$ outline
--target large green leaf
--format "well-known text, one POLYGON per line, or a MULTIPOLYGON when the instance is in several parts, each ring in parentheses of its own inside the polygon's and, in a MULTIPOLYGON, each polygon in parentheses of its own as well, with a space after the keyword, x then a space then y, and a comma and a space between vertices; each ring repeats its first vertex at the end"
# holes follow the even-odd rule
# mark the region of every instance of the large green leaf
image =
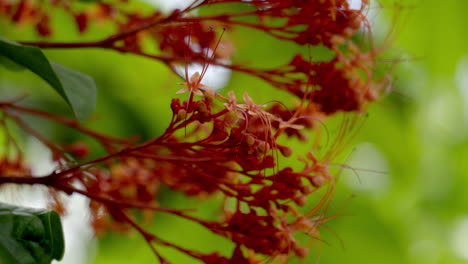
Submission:
POLYGON ((0 55, 0 64, 4 66, 8 70, 17 72, 21 71, 25 69, 23 66, 16 63, 12 61, 7 57, 3 56, 0 55))
POLYGON ((49 264, 54 259, 59 260, 63 257, 64 251, 64 240, 60 217, 56 212, 43 209, 35 209, 18 207, 2 203, 0 203, 0 264, 14 263, 21 264, 49 264))
POLYGON ((50 84, 62 97, 71 107, 75 115, 79 120, 83 120, 90 116, 94 109, 96 101, 96 94, 97 92, 95 84, 92 78, 79 72, 67 68, 63 66, 49 61, 42 52, 41 50, 35 47, 27 46, 0 37, 0 56, 3 56, 33 72, 50 84))

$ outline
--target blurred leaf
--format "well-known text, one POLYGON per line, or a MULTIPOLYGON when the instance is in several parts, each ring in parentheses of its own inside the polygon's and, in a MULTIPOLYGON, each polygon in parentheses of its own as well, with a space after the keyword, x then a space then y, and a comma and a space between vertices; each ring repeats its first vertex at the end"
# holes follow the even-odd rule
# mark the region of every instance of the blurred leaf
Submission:
POLYGON ((16 72, 24 70, 24 67, 18 64, 11 60, 7 57, 3 56, 0 55, 0 64, 2 65, 7 69, 11 71, 15 71, 16 72))
POLYGON ((73 110, 75 115, 79 120, 83 120, 90 116, 95 108, 96 102, 97 93, 96 86, 93 79, 89 76, 65 67, 62 65, 52 62, 51 64, 58 77, 63 85, 63 89, 73 110))
POLYGON ((18 207, 2 203, 0 203, 0 263, 37 264, 48 264, 54 259, 60 260, 63 256, 64 252, 64 240, 62 228, 59 215, 56 212, 43 209, 35 209, 18 207))
POLYGON ((41 50, 35 47, 25 46, 0 37, 0 54, 14 62, 29 69, 50 84, 65 100, 71 107, 76 117, 80 120, 84 120, 93 112, 96 101, 96 87, 92 78, 79 72, 67 68, 61 65, 49 61, 42 52, 41 50))

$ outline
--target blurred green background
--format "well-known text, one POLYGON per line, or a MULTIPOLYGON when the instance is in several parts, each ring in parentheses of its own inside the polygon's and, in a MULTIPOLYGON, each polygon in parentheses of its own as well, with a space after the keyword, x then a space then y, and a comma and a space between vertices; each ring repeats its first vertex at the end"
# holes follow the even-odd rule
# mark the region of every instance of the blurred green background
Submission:
MULTIPOLYGON (((352 145, 338 162, 357 168, 355 172, 346 169, 340 172, 338 184, 329 214, 340 213, 322 229, 323 242, 312 244, 312 254, 303 263, 383 263, 468 263, 468 47, 468 24, 466 16, 468 1, 456 0, 387 0, 373 3, 368 16, 379 42, 391 43, 389 54, 381 62, 393 71, 394 79, 392 89, 387 97, 373 105, 362 129, 352 145)), ((180 78, 172 74, 160 63, 134 56, 99 50, 48 50, 47 55, 52 59, 95 77, 99 91, 98 105, 94 119, 88 125, 105 132, 120 136, 141 135, 145 140, 160 134, 169 120, 169 102, 179 87, 180 78)), ((290 43, 283 43, 247 30, 238 30, 231 36, 237 47, 235 62, 251 62, 259 66, 274 66, 287 62, 294 52, 303 50, 290 43)), ((90 263, 154 263, 155 258, 140 237, 135 234, 125 235, 109 234, 89 246, 90 263)), ((232 248, 225 241, 190 223, 173 217, 158 214, 152 228, 156 233, 183 246, 227 253, 232 248)), ((0 89, 2 98, 20 91, 30 93, 29 103, 59 111, 67 111, 65 106, 44 82, 25 72, 8 72, 0 70, 0 89)), ((247 90, 258 103, 283 97, 284 93, 273 90, 264 83, 241 74, 233 73, 230 83, 220 92, 225 93, 233 88, 239 96, 247 90)), ((219 201, 213 200, 196 201, 164 190, 160 196, 160 204, 180 208, 198 208, 201 216, 216 217, 219 201)), ((59 33, 65 32, 59 39, 80 39, 69 17, 57 15, 55 22, 59 33)), ((40 127, 49 135, 63 141, 79 140, 78 134, 40 122, 40 127)), ((14 39, 31 39, 36 35, 28 29, 17 30, 1 24, 0 33, 14 39)), ((165 249, 164 254, 176 264, 198 263, 165 249)), ((90 39, 108 29, 94 25, 85 37, 90 39)), ((331 121, 328 126, 332 136, 336 122, 331 121)))

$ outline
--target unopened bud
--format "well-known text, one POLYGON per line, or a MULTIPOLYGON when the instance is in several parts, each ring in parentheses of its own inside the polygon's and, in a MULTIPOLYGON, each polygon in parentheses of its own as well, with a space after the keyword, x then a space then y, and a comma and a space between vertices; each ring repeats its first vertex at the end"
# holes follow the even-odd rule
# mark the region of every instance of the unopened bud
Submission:
POLYGON ((316 188, 320 188, 322 186, 326 183, 326 179, 322 174, 318 174, 312 177, 312 183, 316 188))
POLYGON ((200 101, 197 103, 196 110, 199 112, 203 114, 204 114, 208 113, 208 109, 206 104, 202 101, 200 101))
POLYGON ((309 185, 305 185, 307 186, 301 186, 301 192, 306 195, 311 193, 313 192, 313 188, 309 185))
POLYGON ((292 148, 285 146, 279 146, 279 149, 281 153, 284 157, 289 157, 291 156, 293 152, 292 148))
POLYGON ((297 196, 293 198, 293 201, 299 206, 304 206, 306 203, 306 198, 303 196, 297 196))
POLYGON ((177 116, 178 120, 181 120, 186 118, 187 114, 186 110, 182 109, 181 109, 177 112, 177 116))
POLYGON ((87 156, 89 152, 89 148, 87 144, 83 142, 78 142, 73 144, 72 144, 67 147, 67 150, 72 153, 75 157, 79 158, 83 158, 87 156))
POLYGON ((296 255, 300 258, 304 258, 308 255, 308 251, 310 251, 306 248, 302 247, 297 247, 293 249, 295 250, 294 251, 296 255))
POLYGON ((255 140, 254 136, 250 135, 247 135, 245 140, 247 144, 247 145, 252 146, 255 142, 255 140))
POLYGON ((270 146, 267 142, 263 141, 259 143, 258 146, 258 150, 262 153, 266 153, 270 150, 270 146))

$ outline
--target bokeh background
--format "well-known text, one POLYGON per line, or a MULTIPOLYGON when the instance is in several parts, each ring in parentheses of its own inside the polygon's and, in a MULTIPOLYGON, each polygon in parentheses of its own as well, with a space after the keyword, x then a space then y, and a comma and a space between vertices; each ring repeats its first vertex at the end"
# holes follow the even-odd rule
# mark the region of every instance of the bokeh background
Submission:
MULTIPOLYGON (((333 218, 322 231, 322 241, 311 245, 313 253, 302 263, 409 263, 413 264, 450 263, 468 263, 468 24, 467 19, 468 1, 456 0, 392 0, 373 1, 368 16, 378 42, 390 44, 388 53, 381 61, 394 77, 391 89, 387 97, 371 106, 363 126, 356 137, 336 163, 337 169, 343 163, 356 169, 336 170, 339 178, 334 198, 328 212, 333 218)), ((70 51, 47 50, 48 58, 95 77, 99 91, 98 104, 94 118, 88 126, 119 136, 141 135, 144 140, 159 135, 169 120, 170 100, 178 89, 181 79, 167 70, 164 65, 147 59, 100 50, 91 49, 70 51)), ((65 224, 68 247, 64 263, 89 264, 120 263, 153 263, 157 261, 140 237, 132 233, 127 235, 109 234, 95 240, 86 224, 90 216, 81 208, 86 201, 74 199, 69 201, 72 208, 65 224)), ((294 52, 305 52, 293 44, 279 42, 250 30, 239 30, 230 35, 238 48, 234 59, 262 67, 279 65, 288 61, 294 52)), ((158 214, 151 228, 155 233, 183 246, 227 253, 232 246, 195 225, 173 217, 158 214)), ((29 93, 28 103, 56 111, 68 111, 66 107, 45 83, 27 72, 9 72, 0 69, 0 93, 2 98, 23 92, 29 93)), ((247 90, 259 103, 285 97, 282 92, 273 90, 263 82, 238 73, 232 73, 228 83, 220 92, 225 93, 233 89, 239 95, 247 90)), ((162 205, 178 208, 198 208, 197 214, 215 218, 219 209, 219 200, 191 200, 163 189, 159 198, 162 205)), ((63 141, 71 141, 80 139, 76 133, 35 120, 30 120, 51 137, 63 141)), ((39 144, 31 140, 23 143, 32 160, 36 160, 36 172, 47 172, 47 161, 39 144)), ((84 38, 77 34, 73 24, 68 17, 58 14, 55 23, 60 36, 57 40, 84 38)), ((0 24, 0 34, 13 39, 27 39, 38 38, 30 29, 14 29, 6 24, 0 24)), ((198 263, 169 249, 161 251, 174 263, 181 264, 198 263)), ((94 25, 84 39, 93 39, 111 29, 94 25)), ((339 116, 326 124, 332 138, 341 120, 339 116)), ((0 194, 2 199, 34 201, 38 198, 20 198, 16 190, 14 194, 0 194)), ((299 153, 311 146, 296 144, 299 153)), ((317 57, 324 56, 319 49, 311 49, 317 57)), ((164 5, 165 11, 170 9, 169 0, 164 5)))

